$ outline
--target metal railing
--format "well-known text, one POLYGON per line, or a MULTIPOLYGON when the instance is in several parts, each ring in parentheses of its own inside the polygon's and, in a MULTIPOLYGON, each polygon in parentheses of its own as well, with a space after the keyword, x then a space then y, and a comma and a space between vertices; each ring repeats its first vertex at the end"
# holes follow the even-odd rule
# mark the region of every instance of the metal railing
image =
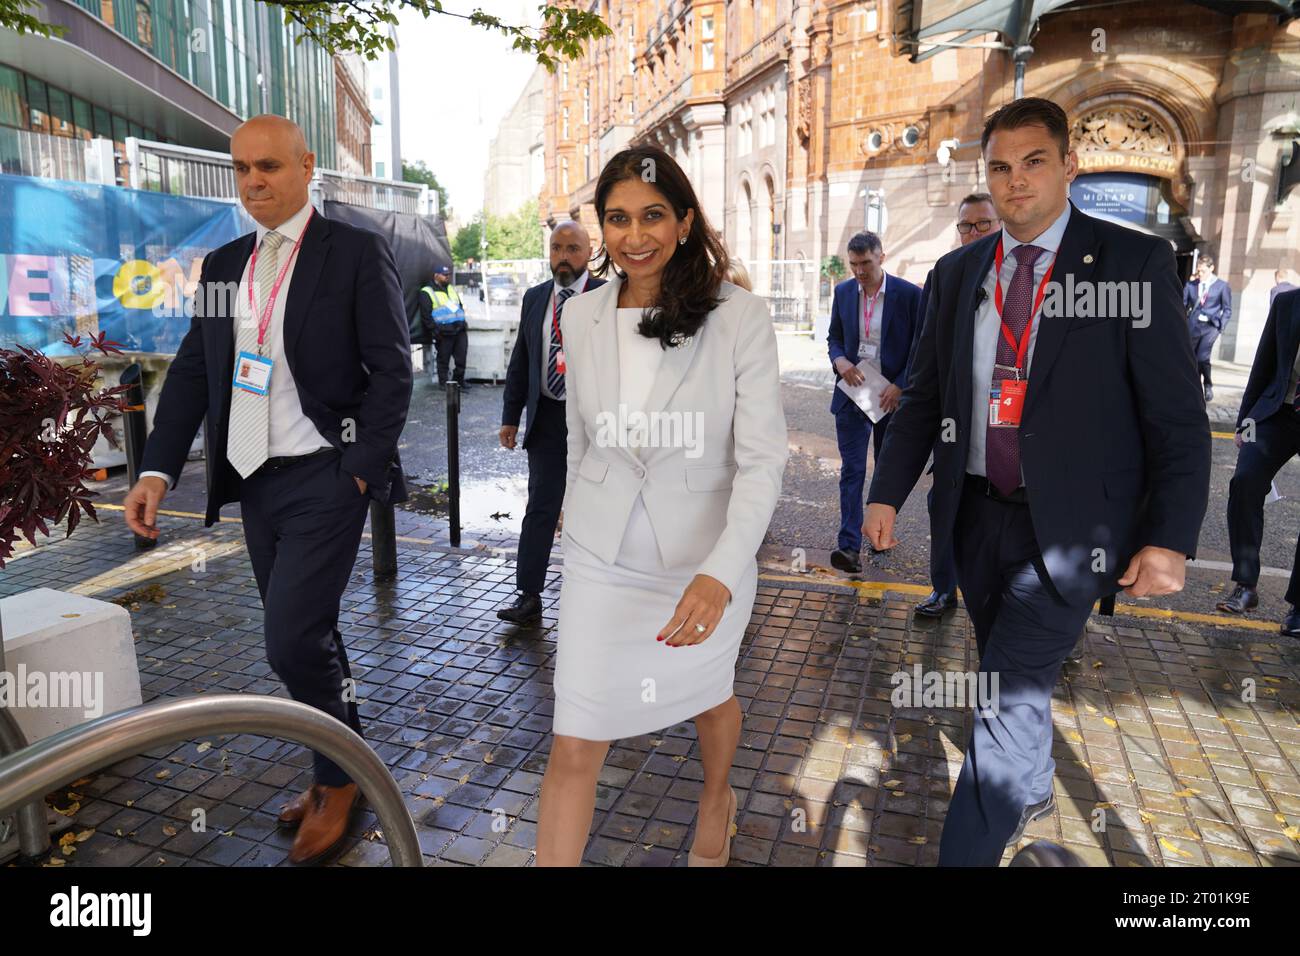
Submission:
POLYGON ((1085 865, 1078 856, 1063 846, 1047 840, 1036 840, 1015 853, 1009 864, 1012 867, 1081 867, 1085 865))
POLYGON ((357 784, 376 812, 394 866, 421 867, 423 862, 415 826, 398 787, 384 763, 353 730, 322 711, 297 702, 250 694, 226 694, 165 700, 126 710, 59 732, 0 760, 0 818, 41 799, 45 794, 85 774, 166 743, 175 743, 207 735, 248 733, 288 740, 310 747, 337 763, 357 784))
POLYGON ((76 181, 86 181, 85 151, 88 141, 81 138, 65 137, 7 127, 0 127, 0 172, 7 174, 76 181))
MULTIPOLYGON (((132 188, 196 197, 236 200, 238 195, 230 154, 226 153, 172 145, 131 137, 126 142, 127 184, 132 188)), ((424 184, 354 175, 317 167, 311 187, 324 199, 368 208, 426 215, 437 214, 437 193, 424 184)))
MULTIPOLYGON (((45 806, 40 794, 19 807, 15 816, 20 855, 31 858, 43 855, 50 849, 49 830, 46 821, 45 806)), ((0 759, 19 752, 26 747, 26 740, 21 729, 10 711, 0 705, 0 759)), ((8 814, 0 812, 0 821, 8 814)), ((0 671, 4 668, 0 656, 0 671)))

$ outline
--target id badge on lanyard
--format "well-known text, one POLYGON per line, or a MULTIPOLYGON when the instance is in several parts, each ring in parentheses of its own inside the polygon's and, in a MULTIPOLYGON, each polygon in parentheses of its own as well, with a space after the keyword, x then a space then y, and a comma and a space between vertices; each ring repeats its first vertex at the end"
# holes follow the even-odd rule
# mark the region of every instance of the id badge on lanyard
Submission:
MULTIPOLYGON (((236 359, 232 383, 234 387, 259 396, 268 396, 271 375, 273 368, 273 360, 263 354, 266 332, 270 322, 279 293, 293 259, 300 247, 314 212, 313 207, 298 238, 280 270, 260 315, 256 352, 241 350, 236 359)), ((248 294, 249 318, 258 314, 253 297, 253 288, 258 252, 255 247, 249 263, 247 284, 248 294)))
POLYGON ((1042 303, 1054 266, 1054 260, 1048 267, 1035 295, 1029 319, 1017 342, 1002 317, 1003 297, 1000 276, 1003 259, 1002 240, 999 239, 995 259, 995 272, 996 280, 994 301, 1000 324, 1000 333, 1016 354, 1015 366, 993 366, 1014 372, 1014 377, 991 381, 988 404, 988 426, 996 428, 1018 428, 1021 423, 1028 382, 1024 375, 1034 319, 1042 303))
MULTIPOLYGON (((560 347, 557 351, 556 371, 560 375, 564 375, 566 371, 566 362, 561 329, 558 323, 558 296, 553 293, 553 309, 552 313, 553 335, 560 347)), ((590 280, 589 276, 580 292, 585 292, 590 280)))

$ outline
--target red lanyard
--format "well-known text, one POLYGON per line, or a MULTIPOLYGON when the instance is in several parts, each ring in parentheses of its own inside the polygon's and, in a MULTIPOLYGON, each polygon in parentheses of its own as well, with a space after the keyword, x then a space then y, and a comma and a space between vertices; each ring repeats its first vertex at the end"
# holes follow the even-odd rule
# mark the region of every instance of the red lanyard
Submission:
POLYGON ((869 338, 871 325, 873 319, 875 302, 883 290, 884 278, 883 275, 881 285, 877 290, 876 294, 869 297, 866 294, 865 290, 862 291, 863 299, 864 330, 863 339, 869 338))
MULTIPOLYGON (((278 275, 272 287, 269 298, 262 311, 259 324, 257 342, 260 356, 266 331, 281 287, 291 263, 301 244, 314 213, 314 206, 309 213, 308 219, 278 275)), ((258 249, 255 248, 249 265, 248 292, 250 314, 257 314, 254 299, 253 288, 256 272, 258 249)))
POLYGON ((1000 272, 1003 260, 1003 244, 1000 236, 995 255, 995 305, 1000 321, 1002 335, 1016 354, 1016 363, 1015 367, 1018 371, 1024 369, 1034 318, 1041 305, 1054 268, 1054 256, 1037 290, 1029 319, 1018 343, 1002 319, 1003 297, 1000 279, 1000 272))
MULTIPOLYGON (((557 288, 553 293, 553 335, 562 349, 563 346, 562 333, 558 324, 558 315, 559 291, 557 288)), ((590 281, 590 274, 584 282, 583 287, 578 294, 585 292, 590 281)))

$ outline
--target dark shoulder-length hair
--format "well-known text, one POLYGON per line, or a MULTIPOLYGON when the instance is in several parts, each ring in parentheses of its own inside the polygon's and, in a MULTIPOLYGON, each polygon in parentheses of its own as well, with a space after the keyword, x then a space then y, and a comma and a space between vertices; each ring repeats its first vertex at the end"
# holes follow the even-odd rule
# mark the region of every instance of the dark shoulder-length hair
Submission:
MULTIPOLYGON (((718 296, 721 282, 725 279, 730 263, 724 246, 708 223, 690 182, 679 166, 667 152, 654 145, 638 145, 623 150, 613 156, 603 168, 596 185, 595 204, 598 220, 603 231, 607 201, 612 188, 621 181, 639 179, 653 186, 664 198, 679 219, 684 219, 688 210, 694 210, 693 221, 685 243, 678 246, 665 266, 657 299, 643 315, 637 331, 645 337, 659 339, 663 348, 668 348, 697 333, 708 315, 721 301, 718 296)), ((625 278, 602 243, 600 261, 591 271, 602 278, 611 269, 621 278, 625 278)))

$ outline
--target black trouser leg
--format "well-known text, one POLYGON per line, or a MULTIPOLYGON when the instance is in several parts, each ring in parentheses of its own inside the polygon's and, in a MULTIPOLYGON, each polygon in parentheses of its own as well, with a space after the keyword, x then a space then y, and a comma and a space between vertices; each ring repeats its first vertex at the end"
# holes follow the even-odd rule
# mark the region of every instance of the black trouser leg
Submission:
POLYGON ((539 594, 543 589, 566 486, 566 428, 564 403, 539 395, 535 421, 529 423, 527 446, 529 469, 528 501, 519 539, 517 562, 517 587, 521 592, 539 594))
MULTIPOLYGON (((1235 472, 1230 482, 1227 515, 1230 547, 1233 558, 1233 582, 1254 588, 1257 584, 1260 570, 1259 552, 1264 528, 1264 500, 1277 473, 1300 449, 1300 415, 1284 405, 1277 413, 1255 424, 1254 441, 1245 441, 1239 451, 1235 472)), ((1300 597, 1293 566, 1292 585, 1287 594, 1300 597)))
POLYGON ((453 375, 453 380, 463 385, 465 380, 468 343, 468 334, 467 329, 463 328, 453 337, 452 350, 452 355, 455 361, 455 371, 453 375))

